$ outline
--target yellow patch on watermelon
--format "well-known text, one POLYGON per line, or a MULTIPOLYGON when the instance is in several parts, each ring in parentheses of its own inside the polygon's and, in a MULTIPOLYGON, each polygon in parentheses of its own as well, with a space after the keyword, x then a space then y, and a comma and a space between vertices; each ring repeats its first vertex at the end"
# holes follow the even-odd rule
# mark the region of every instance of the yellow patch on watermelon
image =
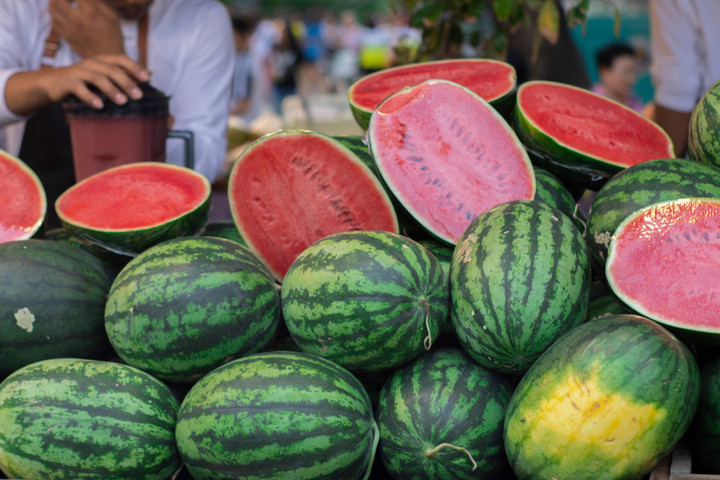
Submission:
MULTIPOLYGON (((601 473, 603 478, 612 478, 621 475, 628 467, 632 468, 648 460, 648 447, 641 438, 666 417, 667 412, 650 404, 637 403, 617 392, 604 391, 595 378, 580 379, 571 372, 558 382, 552 393, 552 397, 544 399, 526 397, 515 412, 514 421, 509 423, 507 433, 512 442, 522 445, 522 457, 539 459, 552 459, 550 470, 560 474, 571 474, 579 464, 601 473)), ((651 444, 650 449, 657 448, 651 444)))

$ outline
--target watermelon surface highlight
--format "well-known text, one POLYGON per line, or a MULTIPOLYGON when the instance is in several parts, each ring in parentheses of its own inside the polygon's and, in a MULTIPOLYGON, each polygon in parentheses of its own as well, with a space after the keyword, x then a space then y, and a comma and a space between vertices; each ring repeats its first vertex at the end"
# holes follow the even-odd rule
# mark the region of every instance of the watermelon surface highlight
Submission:
POLYGON ((559 167, 600 176, 607 178, 625 168, 649 160, 674 157, 673 145, 666 133, 654 123, 631 109, 598 94, 573 86, 547 81, 533 81, 524 83, 518 90, 515 115, 516 129, 527 148, 549 163, 548 168, 559 167))
POLYGON ((515 69, 510 64, 500 61, 485 59, 456 59, 405 65, 387 69, 362 77, 351 86, 348 93, 350 105, 357 122, 363 129, 367 129, 372 112, 389 96, 405 88, 410 87, 431 79, 439 79, 453 81, 472 90, 499 110, 511 110, 517 80, 515 69))
POLYGON ((711 334, 710 338, 720 340, 720 236, 720 199, 682 199, 651 205, 629 216, 618 228, 611 243, 606 268, 607 279, 614 293, 624 302, 636 311, 663 324, 702 333, 711 334))
POLYGON ((510 127, 490 105, 476 94, 456 83, 439 80, 431 80, 394 94, 381 104, 372 116, 369 132, 371 152, 388 187, 413 217, 431 233, 448 243, 455 244, 468 225, 481 213, 501 203, 513 200, 531 200, 535 194, 535 177, 527 154, 510 127))
POLYGON ((34 235, 42 225, 46 212, 46 198, 43 186, 37 176, 23 161, 0 149, 0 203, 2 207, 0 214, 0 243, 16 240, 28 239, 34 235))
POLYGON ((333 233, 357 230, 380 230, 398 233, 397 218, 389 198, 372 172, 356 155, 339 142, 323 134, 305 131, 285 131, 264 136, 246 149, 237 160, 230 175, 228 191, 231 213, 240 233, 250 248, 264 260, 277 278, 282 279, 295 258, 312 243, 333 233))

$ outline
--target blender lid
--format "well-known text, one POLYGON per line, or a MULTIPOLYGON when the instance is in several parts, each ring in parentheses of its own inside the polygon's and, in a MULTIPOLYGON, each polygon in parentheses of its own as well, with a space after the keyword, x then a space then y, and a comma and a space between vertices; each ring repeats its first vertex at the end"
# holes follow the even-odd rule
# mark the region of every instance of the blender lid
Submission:
POLYGON ((66 112, 75 115, 116 116, 159 116, 168 114, 169 102, 169 98, 161 91, 147 83, 137 84, 143 93, 142 97, 136 100, 128 97, 128 101, 122 105, 118 105, 96 87, 90 84, 88 88, 100 97, 103 103, 103 108, 99 109, 94 108, 81 101, 77 96, 70 95, 62 102, 66 112))

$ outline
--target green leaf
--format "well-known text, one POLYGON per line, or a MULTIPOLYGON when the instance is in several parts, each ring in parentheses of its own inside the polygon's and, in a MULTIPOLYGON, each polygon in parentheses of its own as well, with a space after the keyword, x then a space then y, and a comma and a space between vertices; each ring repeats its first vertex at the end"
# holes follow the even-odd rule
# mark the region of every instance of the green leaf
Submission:
POLYGON ((542 36, 538 27, 534 32, 533 38, 531 62, 534 63, 536 62, 539 54, 539 51, 542 40, 542 36))
POLYGON ((504 53, 507 48, 508 39, 506 33, 502 31, 497 31, 492 40, 491 45, 493 49, 499 54, 504 53))
POLYGON ((557 43, 559 37, 560 19, 560 13, 554 0, 545 0, 538 13, 537 26, 537 30, 541 36, 554 45, 557 43))
POLYGON ((614 35, 616 38, 620 36, 621 26, 621 17, 620 10, 615 5, 614 10, 614 35))
POLYGON ((414 10, 411 16, 410 23, 411 26, 416 28, 421 27, 428 22, 433 24, 437 22, 440 16, 445 9, 443 1, 433 1, 423 4, 414 10))
POLYGON ((514 0, 493 0, 493 7, 495 14, 496 18, 501 21, 508 20, 513 10, 514 0))

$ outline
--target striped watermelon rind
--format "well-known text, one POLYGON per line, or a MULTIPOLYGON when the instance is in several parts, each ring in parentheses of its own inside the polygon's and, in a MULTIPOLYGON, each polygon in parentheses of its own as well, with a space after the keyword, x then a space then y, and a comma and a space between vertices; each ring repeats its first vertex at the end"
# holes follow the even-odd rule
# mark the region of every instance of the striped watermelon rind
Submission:
POLYGON ((90 177, 75 185, 62 194, 55 203, 55 208, 63 226, 89 245, 103 252, 107 251, 131 258, 151 246, 169 239, 197 234, 203 230, 209 218, 211 199, 211 186, 207 178, 201 174, 188 168, 171 164, 155 162, 138 162, 106 170, 90 177), (118 170, 148 167, 161 170, 167 169, 187 176, 195 181, 203 184, 203 191, 202 198, 185 212, 153 225, 135 228, 100 228, 77 221, 63 211, 63 198, 67 195, 72 195, 72 191, 77 188, 81 188, 83 182, 93 181, 93 177, 104 175, 111 175, 113 171, 118 170))
POLYGON ((233 241, 212 237, 199 236, 173 239, 149 248, 132 260, 120 273, 110 289, 105 310, 105 326, 109 339, 118 355, 129 364, 142 369, 162 379, 176 381, 193 381, 231 359, 258 351, 273 342, 280 324, 280 301, 279 286, 261 261, 247 248, 233 241))
POLYGON ((657 323, 637 315, 610 315, 583 324, 566 334, 550 347, 527 372, 513 393, 505 417, 504 435, 507 457, 518 478, 536 480, 552 478, 580 480, 610 480, 643 478, 672 450, 688 428, 695 412, 700 392, 700 377, 694 357, 681 342, 657 323))
POLYGON ((79 359, 49 359, 26 366, 9 376, 0 386, 0 468, 9 478, 41 478, 45 480, 127 479, 162 480, 169 478, 182 466, 174 438, 176 416, 179 405, 169 388, 151 376, 130 366, 109 362, 79 359))
POLYGON ((720 167, 720 146, 718 122, 720 122, 720 80, 708 89, 693 110, 689 123, 688 146, 688 154, 689 158, 702 162, 720 167))
POLYGON ((535 174, 536 186, 535 200, 539 200, 552 207, 557 209, 570 218, 574 218, 575 212, 575 201, 572 195, 565 185, 554 175, 547 170, 534 166, 533 169, 535 174))
POLYGON ((267 352, 247 356, 224 365, 213 371, 196 383, 184 399, 179 411, 176 434, 179 451, 190 473, 197 480, 234 480, 238 478, 313 480, 347 479, 351 480, 368 479, 379 437, 369 398, 359 381, 348 371, 335 363, 318 356, 293 352, 267 352))
POLYGON ((408 361, 425 351, 437 337, 447 314, 448 302, 448 286, 446 277, 438 261, 429 251, 413 240, 394 233, 379 231, 355 231, 331 235, 311 245, 293 262, 285 278, 281 292, 283 315, 290 334, 303 351, 326 357, 354 371, 369 372, 390 369, 408 361))
POLYGON ((514 201, 502 204, 479 215, 463 234, 454 252, 451 268, 451 318, 461 344, 475 360, 485 367, 505 373, 522 374, 558 337, 585 321, 589 299, 591 270, 584 239, 572 220, 553 208, 537 201, 514 201))
POLYGON ((600 267, 604 267, 612 237, 619 224, 630 214, 644 207, 660 202, 691 197, 713 197, 720 198, 720 168, 684 159, 671 158, 648 161, 628 168, 608 181, 598 192, 593 200, 587 224, 587 243, 592 258, 600 267))
POLYGON ((388 379, 380 393, 377 411, 377 416, 381 439, 379 454, 388 471, 397 479, 435 478, 470 479, 482 478, 489 480, 495 478, 507 468, 503 440, 503 426, 505 413, 512 391, 508 378, 479 365, 462 350, 443 348, 422 356, 399 369, 388 379), (436 449, 443 444, 465 449, 470 456, 451 447, 436 449))
POLYGON ((80 247, 49 240, 29 239, 0 244, 0 315, 3 334, 0 338, 0 379, 25 365, 48 358, 72 356, 100 358, 109 348, 103 324, 103 314, 106 296, 112 283, 112 277, 97 258, 80 247))

